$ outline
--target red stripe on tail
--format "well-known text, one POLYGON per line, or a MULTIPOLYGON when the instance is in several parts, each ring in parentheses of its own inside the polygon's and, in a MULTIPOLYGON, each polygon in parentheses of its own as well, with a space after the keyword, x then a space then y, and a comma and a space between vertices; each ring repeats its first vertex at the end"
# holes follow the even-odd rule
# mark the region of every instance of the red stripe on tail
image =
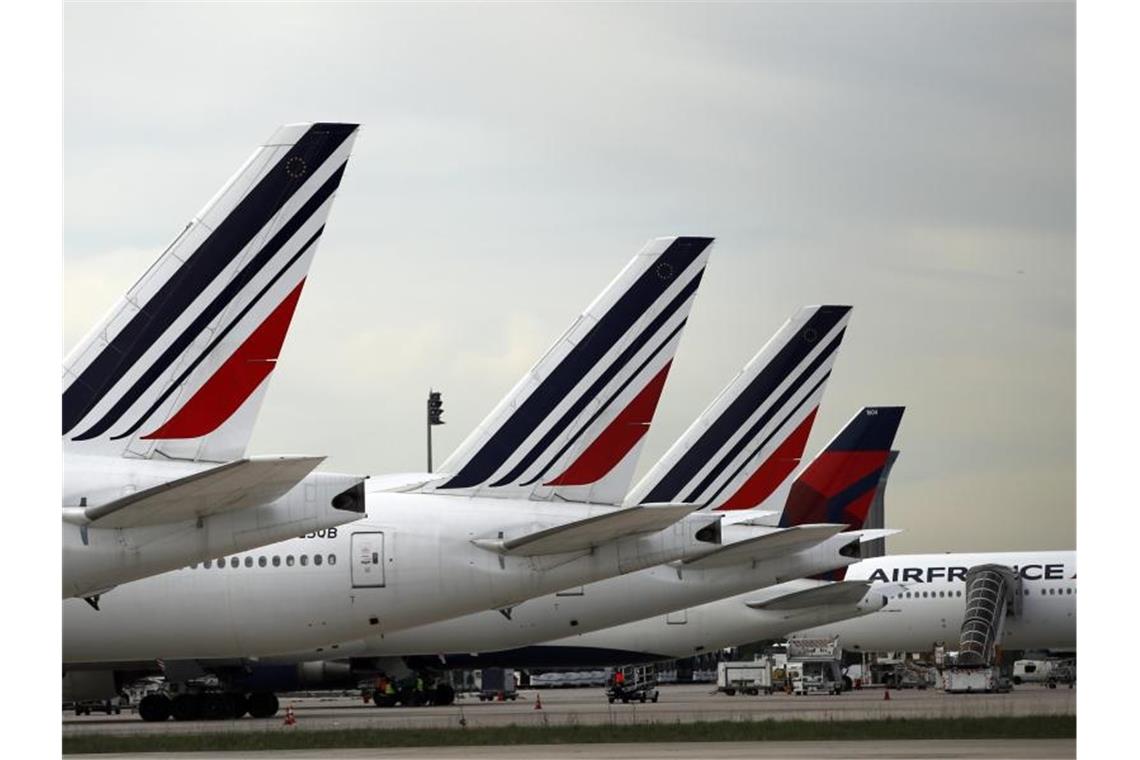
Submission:
POLYGON ((605 476, 621 461, 648 430, 671 365, 670 360, 646 386, 565 471, 553 480, 543 484, 549 486, 573 486, 593 483, 605 476))
POLYGON ((721 510, 753 509, 764 502, 785 480, 795 470, 802 458, 818 410, 817 406, 743 484, 739 489, 722 504, 714 509, 721 510))
POLYGON ((303 279, 294 289, 178 411, 158 429, 142 437, 146 439, 185 439, 201 437, 214 431, 226 421, 273 371, 304 283, 303 279))

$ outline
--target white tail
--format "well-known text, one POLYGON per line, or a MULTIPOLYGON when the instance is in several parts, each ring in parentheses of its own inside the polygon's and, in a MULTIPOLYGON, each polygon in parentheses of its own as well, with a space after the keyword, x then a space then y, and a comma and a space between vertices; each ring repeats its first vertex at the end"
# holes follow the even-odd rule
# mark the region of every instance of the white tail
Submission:
POLYGON ((629 494, 626 504, 669 502, 699 504, 704 508, 743 509, 756 507, 791 474, 799 463, 849 319, 850 306, 816 306, 803 308, 793 315, 719 395, 629 494))
POLYGON ((440 469, 448 475, 426 486, 433 491, 519 498, 559 499, 604 504, 619 504, 630 484, 643 438, 648 429, 706 264, 712 238, 676 237, 651 241, 475 430, 440 469))
POLYGON ((282 126, 249 159, 192 220, 110 313, 70 354, 64 362, 63 433, 66 447, 79 453, 146 458, 155 456, 192 461, 230 461, 243 455, 263 397, 355 139, 357 124, 318 123, 282 126))

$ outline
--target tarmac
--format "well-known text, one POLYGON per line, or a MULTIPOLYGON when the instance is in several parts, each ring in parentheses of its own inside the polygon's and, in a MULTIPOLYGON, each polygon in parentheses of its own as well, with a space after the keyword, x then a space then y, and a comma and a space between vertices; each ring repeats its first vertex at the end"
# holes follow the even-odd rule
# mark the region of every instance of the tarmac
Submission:
POLYGON ((312 760, 332 757, 356 760, 379 758, 386 760, 510 760, 516 758, 530 760, 591 760, 598 758, 617 760, 648 760, 692 758, 703 760, 733 760, 783 758, 790 760, 885 760, 951 758, 973 759, 982 758, 1074 758, 1076 753, 1075 739, 1058 740, 919 740, 836 742, 717 742, 618 744, 483 746, 403 749, 387 748, 352 750, 311 750, 277 751, 251 754, 234 752, 210 753, 197 752, 171 753, 72 755, 67 757, 106 760, 140 760, 160 757, 164 760, 201 760, 205 757, 231 759, 253 757, 265 757, 312 760))
POLYGON ((951 719, 976 716, 1076 715, 1076 689, 1024 685, 1007 694, 949 694, 936 690, 892 690, 888 701, 882 689, 857 690, 834 696, 727 696, 713 692, 711 684, 662 685, 658 703, 609 704, 600 688, 521 690, 516 701, 486 702, 464 696, 448 707, 379 708, 350 697, 296 698, 281 697, 281 711, 275 718, 146 723, 133 714, 78 716, 63 714, 63 735, 106 734, 129 735, 171 733, 331 730, 357 728, 445 728, 519 725, 652 724, 705 721, 738 721, 802 719, 828 721, 897 717, 951 719), (283 711, 292 703, 297 719, 296 727, 283 727, 283 711), (537 697, 541 696, 542 709, 535 709, 537 697))

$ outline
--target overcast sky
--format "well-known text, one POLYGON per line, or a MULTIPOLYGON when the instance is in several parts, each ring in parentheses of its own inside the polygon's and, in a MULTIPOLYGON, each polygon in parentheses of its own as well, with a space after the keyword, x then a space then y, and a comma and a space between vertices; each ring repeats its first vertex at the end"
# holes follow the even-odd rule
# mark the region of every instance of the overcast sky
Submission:
POLYGON ((540 6, 266 4, 122 5, 84 3, 65 8, 65 351, 71 348, 277 124, 342 119, 364 124, 255 432, 252 453, 325 453, 328 469, 366 473, 419 470, 424 466, 423 403, 429 385, 443 391, 447 426, 435 430, 439 463, 650 237, 672 234, 714 235, 718 240, 640 464, 643 473, 793 311, 805 303, 851 303, 855 311, 808 449, 819 449, 862 404, 906 404, 887 502, 888 524, 907 531, 889 543, 891 552, 1074 548, 1075 544, 1075 47, 1073 6, 1056 3, 540 6))

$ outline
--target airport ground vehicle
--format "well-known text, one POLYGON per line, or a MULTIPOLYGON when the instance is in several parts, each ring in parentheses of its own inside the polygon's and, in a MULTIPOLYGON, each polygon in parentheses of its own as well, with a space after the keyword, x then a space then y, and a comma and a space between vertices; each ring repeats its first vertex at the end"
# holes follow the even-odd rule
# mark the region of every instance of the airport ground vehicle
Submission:
POLYGON ((1055 664, 1046 681, 1046 685, 1050 688, 1056 688, 1058 684, 1065 684, 1072 688, 1075 686, 1077 675, 1076 659, 1071 658, 1062 660, 1055 664))
POLYGON ((623 703, 638 701, 642 703, 649 701, 656 703, 659 698, 658 684, 654 665, 620 666, 611 676, 606 691, 606 696, 610 704, 620 700, 623 703))
POLYGON ((479 696, 480 701, 515 701, 518 697, 516 678, 513 669, 492 667, 482 669, 479 696))
POLYGON ((1019 685, 1023 683, 1043 683, 1048 681, 1054 669, 1058 665, 1059 661, 1044 659, 1032 660, 1024 659, 1013 662, 1011 678, 1014 685, 1019 685))
POLYGON ((750 661, 723 661, 717 664, 717 691, 732 696, 739 694, 747 695, 770 694, 776 689, 777 674, 782 688, 787 659, 785 655, 761 655, 750 661))
POLYGON ((841 694, 843 690, 843 676, 841 670, 842 650, 837 637, 794 637, 787 640, 787 678, 791 680, 792 692, 797 695, 820 694, 841 694))

